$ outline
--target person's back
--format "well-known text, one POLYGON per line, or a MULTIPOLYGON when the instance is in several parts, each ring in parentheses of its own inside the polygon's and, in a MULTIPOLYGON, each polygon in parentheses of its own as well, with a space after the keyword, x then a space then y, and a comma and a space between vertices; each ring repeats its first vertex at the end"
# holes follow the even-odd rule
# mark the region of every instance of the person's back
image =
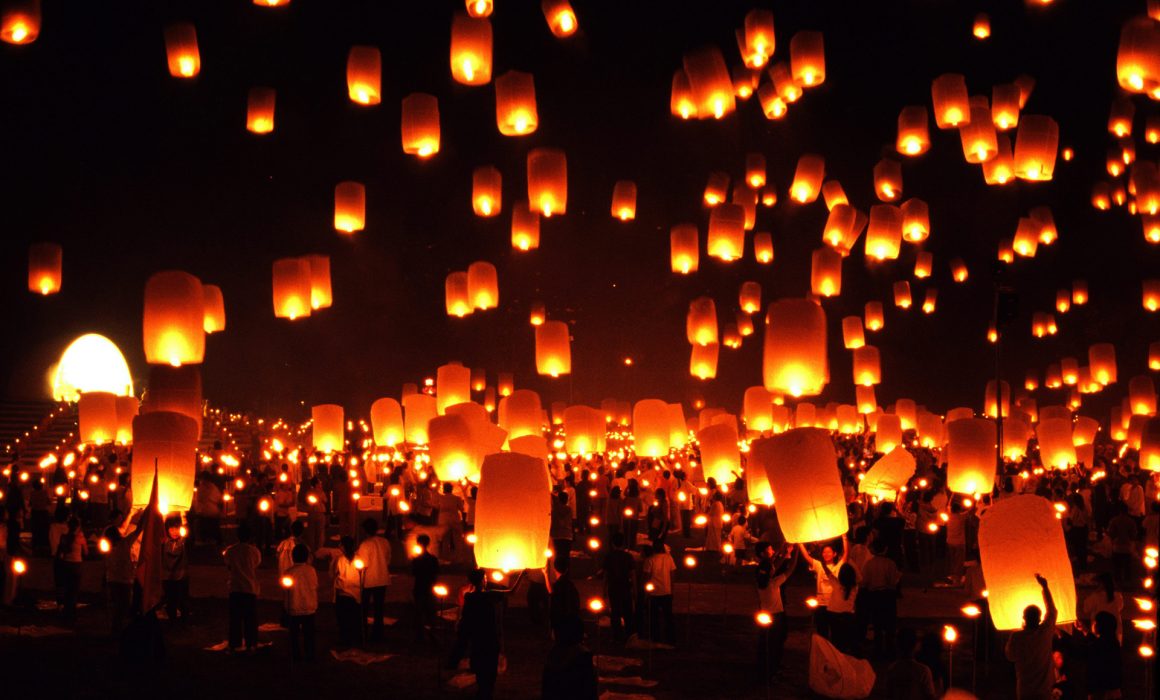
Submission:
POLYGON ((367 536, 360 544, 356 553, 356 557, 362 560, 365 566, 364 571, 364 587, 369 588, 383 587, 390 584, 390 578, 389 565, 391 557, 391 550, 389 541, 376 534, 367 536))
POLYGON ((631 589, 631 579, 635 564, 633 557, 625 549, 616 548, 611 550, 606 554, 603 567, 606 577, 607 584, 610 590, 627 591, 631 589))
POLYGON ((906 628, 899 631, 897 639, 898 650, 900 658, 887 669, 883 682, 885 687, 885 696, 894 700, 932 700, 936 697, 932 673, 929 667, 915 659, 914 655, 917 644, 917 635, 913 629, 906 628))
POLYGON ((571 627, 558 633, 556 643, 549 652, 542 677, 541 697, 556 700, 595 700, 598 696, 596 672, 592 653, 581 645, 582 634, 579 630, 580 624, 578 620, 571 627))
POLYGON ((228 571, 228 591, 233 592, 259 594, 259 585, 256 574, 256 570, 261 560, 261 555, 258 549, 248 542, 239 541, 226 549, 224 555, 228 571))
POLYGON ((1052 662, 1052 644, 1054 637, 1057 612, 1045 579, 1037 575, 1037 581, 1041 587, 1048 614, 1041 621, 1039 607, 1032 605, 1024 610, 1024 628, 1012 633, 1006 646, 1006 656, 1015 666, 1017 685, 1017 699, 1024 700, 1050 700, 1055 680, 1052 662))

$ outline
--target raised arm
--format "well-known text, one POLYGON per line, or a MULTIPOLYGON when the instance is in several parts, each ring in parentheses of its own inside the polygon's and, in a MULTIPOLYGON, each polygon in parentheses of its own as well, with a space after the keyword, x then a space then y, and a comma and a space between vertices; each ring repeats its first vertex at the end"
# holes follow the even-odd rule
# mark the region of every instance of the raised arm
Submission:
POLYGON ((842 541, 842 555, 838 562, 838 568, 845 564, 847 560, 849 552, 849 546, 848 541, 847 534, 843 534, 841 539, 842 541))
POLYGON ((815 561, 810 555, 806 548, 804 543, 799 543, 798 548, 801 553, 803 560, 806 562, 807 566, 813 567, 815 561))
POLYGON ((1043 621, 1044 624, 1050 627, 1055 627, 1058 612, 1056 607, 1046 579, 1042 576, 1036 573, 1036 579, 1042 589, 1042 593, 1046 608, 1046 614, 1043 621))

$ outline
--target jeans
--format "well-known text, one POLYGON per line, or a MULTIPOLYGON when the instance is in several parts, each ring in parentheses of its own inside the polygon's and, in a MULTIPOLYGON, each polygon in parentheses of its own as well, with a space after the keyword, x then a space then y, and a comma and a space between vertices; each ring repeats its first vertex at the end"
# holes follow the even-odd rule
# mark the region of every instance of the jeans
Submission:
POLYGON ((669 644, 675 644, 675 630, 673 614, 673 595, 651 595, 647 596, 649 606, 650 624, 650 639, 655 642, 662 641, 669 644))
POLYGON ((77 598, 79 593, 81 573, 81 562, 60 561, 61 582, 63 591, 62 598, 64 620, 71 625, 76 619, 77 598))
POLYGON ((229 619, 229 648, 234 649, 240 648, 244 638, 246 649, 256 649, 258 640, 258 629, 256 609, 257 605, 257 596, 251 593, 231 592, 228 599, 229 619))
POLYGON ((162 582, 166 612, 170 621, 183 620, 189 615, 189 578, 175 580, 163 580, 162 582))
POLYGON ((362 607, 359 601, 348 595, 340 594, 336 596, 335 609, 338 631, 338 639, 340 647, 349 647, 361 645, 363 640, 362 636, 363 624, 362 607))
POLYGON ((619 640, 632 635, 635 630, 633 614, 632 594, 630 589, 623 590, 609 590, 609 596, 610 618, 613 635, 615 639, 619 640))
POLYGON ((815 633, 824 638, 831 639, 831 635, 830 614, 827 607, 820 605, 813 610, 813 620, 815 628, 815 633))
POLYGON ((386 586, 364 588, 362 595, 363 616, 373 615, 373 622, 370 635, 372 641, 382 640, 384 633, 384 610, 386 591, 386 586))
POLYGON ((306 661, 313 661, 315 657, 315 613, 306 615, 292 615, 288 616, 292 659, 297 662, 301 657, 299 646, 299 635, 303 637, 304 656, 306 661))

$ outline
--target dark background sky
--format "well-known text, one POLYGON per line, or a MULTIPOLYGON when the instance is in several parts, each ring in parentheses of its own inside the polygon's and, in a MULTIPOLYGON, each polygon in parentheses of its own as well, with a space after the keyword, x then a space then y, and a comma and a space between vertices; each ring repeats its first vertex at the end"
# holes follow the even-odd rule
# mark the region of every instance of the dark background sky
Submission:
MULTIPOLYGON (((462 2, 297 1, 277 11, 225 2, 46 3, 42 36, 29 47, 0 46, 0 136, 3 152, 1 293, 8 332, 0 353, 8 397, 45 392, 44 374, 70 338, 90 330, 108 335, 123 349, 139 382, 147 373, 140 341, 143 282, 156 270, 180 268, 224 289, 228 331, 208 337, 203 375, 207 398, 224 406, 305 416, 298 403, 340 402, 356 413, 450 360, 516 374, 517 385, 538 389, 546 401, 657 396, 738 406, 743 388, 761 382, 759 335, 736 351, 722 348, 718 379, 704 384, 689 376, 684 323, 688 300, 706 293, 716 298, 722 323, 731 320, 741 281, 761 281, 765 300, 808 293, 810 252, 819 245, 826 207, 789 205, 785 193, 800 153, 820 152, 857 207, 874 205, 870 170, 883 153, 892 153, 898 112, 906 104, 930 104, 930 81, 943 72, 964 72, 973 95, 1027 72, 1038 80, 1025 112, 1051 114, 1077 158, 1058 165, 1053 183, 985 187, 979 167, 964 163, 957 132, 932 131, 933 151, 904 165, 904 194, 930 203, 935 276, 912 288, 939 287, 937 314, 895 311, 889 299, 892 281, 910 278, 916 247, 905 243, 901 260, 865 268, 861 244, 844 264, 842 297, 824 302, 831 332, 831 383, 821 400, 853 401, 849 354, 841 347, 840 320, 873 298, 887 301, 887 329, 870 340, 883 351, 882 405, 906 395, 939 409, 980 403, 994 355, 984 336, 991 311, 992 269, 997 244, 1035 204, 1052 206, 1062 240, 1008 270, 1020 297, 1020 315, 1010 334, 1007 378, 1021 384, 1024 371, 1072 353, 1084 360, 1090 342, 1116 342, 1122 381, 1144 370, 1146 343, 1160 337, 1160 321, 1140 306, 1140 278, 1160 275, 1160 251, 1144 242, 1138 220, 1122 210, 1100 213, 1088 205, 1091 183, 1102 175, 1119 27, 1127 17, 1144 11, 1143 0, 1096 2, 1063 0, 1044 10, 1013 2, 724 2, 574 2, 581 32, 566 41, 551 36, 536 1, 496 0, 493 76, 512 68, 535 73, 540 126, 529 138, 503 138, 495 127, 494 86, 468 87, 452 82, 448 65, 450 21, 462 2), (754 5, 774 10, 778 60, 788 60, 789 38, 800 28, 825 32, 827 78, 776 122, 765 121, 754 98, 722 122, 681 122, 668 115, 670 79, 684 52, 706 44, 719 45, 730 64, 740 62, 733 33, 754 5), (772 210, 760 209, 757 229, 773 231, 777 259, 771 267, 754 264, 749 235, 745 259, 728 265, 702 258, 701 272, 686 279, 669 273, 668 227, 686 221, 708 223, 699 198, 710 169, 740 175, 746 151, 764 152, 782 201, 772 210), (568 157, 568 214, 543 222, 540 250, 516 255, 509 248, 510 205, 526 196, 525 153, 538 145, 564 148, 568 157), (270 266, 275 258, 310 253, 331 255, 334 308, 294 323, 272 317, 270 266), (499 268, 501 307, 460 320, 446 317, 442 291, 445 274, 482 258, 499 268), (573 377, 554 381, 536 377, 528 304, 538 297, 573 329, 573 377), (437 94, 442 118, 442 151, 427 163, 401 154, 399 100, 415 91, 437 94), (352 44, 373 44, 383 49, 383 104, 369 110, 348 102, 345 85, 345 55, 352 44), (61 294, 45 299, 26 293, 26 245, 41 239, 64 244, 64 282, 61 294), (162 33, 167 22, 185 19, 197 24, 203 71, 192 82, 168 77, 162 33), (1057 337, 1037 342, 1028 332, 1031 311, 1051 311, 1056 290, 1077 276, 1090 280, 1092 303, 1063 317, 1057 337), (368 226, 351 239, 332 229, 333 187, 344 178, 367 183, 368 226), (471 215, 471 170, 482 163, 504 173, 503 214, 488 220, 471 215), (244 130, 246 91, 257 84, 277 88, 276 132, 259 138, 244 130), (624 177, 639 183, 638 219, 624 225, 608 215, 613 182, 624 177), (990 10, 994 37, 981 43, 969 36, 973 16, 990 10), (957 255, 969 262, 971 282, 953 286, 947 262, 957 255)), ((1137 138, 1140 156, 1155 158, 1158 150, 1137 138)), ((1137 131, 1150 106, 1138 98, 1137 131)), ((1040 404, 1064 400, 1048 392, 1040 404)))

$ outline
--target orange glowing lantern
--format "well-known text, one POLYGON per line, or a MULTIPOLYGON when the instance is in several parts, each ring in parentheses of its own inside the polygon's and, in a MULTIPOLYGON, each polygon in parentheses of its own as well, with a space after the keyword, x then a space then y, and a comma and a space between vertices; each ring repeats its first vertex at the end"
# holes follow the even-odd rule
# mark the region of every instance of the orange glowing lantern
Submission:
POLYGON ((671 85, 670 110, 673 115, 685 120, 697 117, 697 108, 693 99, 692 90, 688 77, 682 68, 674 72, 671 85))
POLYGON ((763 360, 763 383, 767 390, 796 397, 820 394, 828 380, 825 313, 820 305, 809 299, 784 299, 771 304, 768 309, 763 360))
POLYGON ((899 208, 888 204, 871 205, 865 246, 866 258, 882 261, 897 258, 900 251, 903 221, 902 213, 899 208))
POLYGON ((719 352, 719 344, 715 342, 704 345, 696 345, 691 346, 690 363, 690 374, 702 380, 712 379, 716 377, 719 352))
POLYGON ((132 438, 133 446, 131 480, 134 507, 145 507, 149 503, 155 467, 158 487, 158 506, 162 513, 188 510, 192 502, 196 463, 196 451, 199 434, 197 422, 186 415, 163 411, 139 415, 132 420, 132 438))
POLYGON ((1106 386, 1117 381, 1117 366, 1115 348, 1111 343, 1098 343, 1090 346, 1088 355, 1091 374, 1093 379, 1101 385, 1106 386))
POLYGON ((452 17, 450 48, 450 65, 452 76, 455 81, 465 85, 482 85, 490 82, 492 65, 492 28, 488 19, 457 13, 452 17))
POLYGON ((603 452, 606 448, 605 425, 604 414, 597 409, 580 405, 567 407, 564 412, 563 421, 565 436, 565 450, 571 454, 587 454, 603 452))
POLYGON ((926 288, 924 295, 924 299, 922 305, 922 311, 926 314, 933 314, 936 309, 938 292, 937 288, 926 288))
POLYGON ((861 317, 855 316, 849 316, 842 319, 842 327, 844 347, 851 350, 859 348, 865 345, 864 331, 861 317))
POLYGON ((679 224, 672 227, 670 233, 671 259, 671 268, 674 273, 689 274, 697 271, 699 262, 698 233, 695 224, 679 224))
POLYGON ((915 472, 916 462, 913 456, 903 446, 896 446, 876 462, 865 474, 865 478, 859 481, 858 488, 859 493, 867 493, 885 500, 894 500, 915 472))
POLYGON ((790 67, 784 62, 780 62, 771 66, 768 71, 773 86, 779 98, 786 104, 791 104, 797 101, 803 93, 802 86, 793 78, 790 67))
POLYGON ((719 49, 711 45, 685 54, 683 61, 684 70, 690 85, 692 98, 698 117, 720 119, 735 110, 735 101, 730 73, 719 49))
POLYGON ((815 201, 820 191, 821 184, 825 175, 825 162, 821 156, 810 154, 804 154, 799 158, 792 183, 790 187, 790 195, 792 199, 803 204, 815 201))
POLYGON ((699 297, 690 302, 686 321, 687 341, 693 345, 706 345, 718 342, 716 307, 714 300, 709 297, 699 297))
POLYGON ((826 180, 822 186, 821 193, 826 206, 831 212, 837 205, 849 205, 849 200, 841 184, 838 180, 826 180))
POLYGON ((952 277, 955 282, 960 283, 966 282, 969 277, 969 271, 964 261, 960 258, 956 258, 951 261, 951 267, 952 277))
POLYGON ((1154 341, 1148 345, 1148 366, 1150 370, 1160 370, 1160 341, 1154 341))
POLYGON ((490 16, 493 10, 493 0, 466 0, 466 10, 469 16, 474 17, 486 17, 490 16))
POLYGON ((1150 312, 1155 312, 1160 309, 1160 278, 1144 279, 1142 285, 1142 303, 1144 308, 1150 312))
POLYGON ((499 170, 492 166, 480 166, 474 169, 472 179, 473 190, 472 197, 473 212, 478 216, 488 217, 497 215, 501 209, 502 201, 502 176, 499 170))
POLYGON ((1151 17, 1138 16, 1127 21, 1121 30, 1116 63, 1117 77, 1120 87, 1132 93, 1148 92, 1153 95, 1160 86, 1160 23, 1151 17))
POLYGON ((558 38, 566 38, 574 34, 578 28, 578 23, 575 13, 568 0, 543 0, 541 6, 544 15, 552 34, 558 38))
POLYGON ((755 190, 759 189, 766 184, 766 160, 763 154, 757 153, 749 153, 746 157, 746 183, 755 190))
POLYGON ((195 27, 192 23, 180 22, 166 26, 164 34, 170 75, 177 78, 194 78, 200 71, 201 64, 195 27))
POLYGON ((858 216, 857 210, 847 204, 839 203, 831 207, 823 231, 823 241, 828 245, 844 255, 848 253, 859 232, 856 228, 858 216))
POLYGON ((989 15, 985 13, 978 13, 975 17, 972 27, 972 35, 977 39, 984 40, 990 37, 991 33, 991 25, 989 15))
POLYGON ((203 418, 203 397, 201 376, 199 367, 191 365, 176 367, 154 365, 150 369, 148 388, 138 412, 142 414, 157 412, 172 412, 186 415, 196 422, 200 434, 203 418))
POLYGON ((703 194, 703 200, 707 206, 714 207, 726 201, 726 198, 730 182, 730 178, 727 173, 719 171, 714 171, 709 174, 703 194))
POLYGON ((976 164, 983 163, 995 157, 998 151, 998 142, 996 130, 990 110, 986 105, 972 105, 970 109, 971 117, 969 123, 962 125, 959 130, 962 149, 966 162, 976 164))
POLYGON ((854 384, 862 386, 872 386, 881 383, 880 355, 877 348, 869 345, 864 345, 853 350, 853 372, 854 384))
POLYGON ((771 264, 774 258, 774 248, 771 234, 768 232, 756 232, 753 237, 755 261, 761 264, 771 264))
POLYGON ((1018 222, 1015 234, 1012 240, 1012 249, 1014 253, 1022 257, 1034 257, 1038 246, 1038 228, 1035 222, 1031 219, 1027 217, 1021 217, 1018 222))
POLYGON ((738 259, 742 256, 744 248, 744 235, 746 219, 744 208, 740 204, 728 203, 717 206, 711 210, 708 229, 707 252, 709 256, 728 262, 738 259))
MULTIPOLYGON (((779 96, 773 83, 767 82, 759 85, 757 92, 758 98, 760 102, 762 111, 766 118, 772 120, 780 119, 785 116, 788 108, 785 101, 779 96)), ((675 90, 677 86, 674 78, 674 100, 676 96, 675 90)))
POLYGON ((567 195, 567 177, 566 156, 562 150, 548 148, 537 148, 529 151, 527 159, 528 204, 541 212, 545 217, 566 213, 567 195))
POLYGON ((1151 377, 1144 375, 1133 376, 1129 381, 1128 392, 1128 399, 1130 406, 1130 415, 1139 415, 1154 416, 1157 412, 1157 394, 1151 377))
POLYGON ((612 197, 611 210, 612 216, 622 221, 629 221, 634 219, 636 214, 637 187, 634 181, 620 180, 615 183, 612 197))
POLYGON ((932 82, 932 100, 937 128, 944 129, 954 128, 968 124, 971 120, 968 94, 964 75, 948 73, 940 76, 932 82))
POLYGON ((929 278, 932 272, 933 262, 933 254, 928 251, 921 251, 916 254, 914 272, 914 276, 918 279, 922 279, 929 278))
POLYGON ((220 287, 213 285, 203 285, 203 302, 204 306, 203 327, 204 332, 208 334, 224 330, 226 325, 224 298, 220 287))
POLYGON ((362 183, 351 181, 342 181, 335 187, 334 227, 337 231, 348 234, 363 230, 365 226, 365 220, 366 196, 365 187, 362 183))
POLYGON ((352 46, 348 54, 346 75, 347 79, 348 96, 351 101, 364 106, 378 105, 381 101, 381 52, 377 47, 367 46, 352 46))
POLYGON ((448 274, 445 283, 445 307, 448 315, 461 318, 474 312, 474 307, 469 292, 468 275, 466 271, 456 271, 448 274))
POLYGON ((839 295, 841 291, 841 269, 842 257, 840 253, 829 247, 824 247, 813 250, 811 264, 811 288, 814 295, 825 297, 831 297, 839 295))
POLYGON ((100 445, 115 441, 118 431, 117 396, 110 392, 82 392, 77 405, 78 423, 78 435, 81 443, 89 445, 100 445))
POLYGON ((62 263, 63 253, 62 248, 59 244, 51 243, 36 243, 29 246, 28 263, 28 288, 30 292, 41 294, 46 296, 60 291, 62 279, 62 263))
POLYGON ((884 312, 882 302, 872 301, 866 303, 864 307, 864 321, 865 329, 874 332, 881 330, 884 326, 884 312))
POLYGON ((748 281, 742 283, 739 292, 739 305, 742 311, 747 314, 752 314, 758 312, 761 307, 761 296, 762 292, 761 285, 757 282, 748 281))
POLYGON ((394 398, 385 397, 377 400, 370 406, 371 421, 375 444, 379 447, 393 447, 404 442, 404 425, 402 407, 394 398))
POLYGON ((1003 418, 1010 416, 1010 403, 1011 391, 1008 382, 1002 380, 999 384, 999 392, 1000 396, 996 397, 996 385, 994 380, 989 380, 986 385, 984 401, 984 413, 987 417, 994 418, 998 417, 998 412, 1001 410, 1003 418))
POLYGON ((839 474, 834 466, 836 453, 828 430, 819 428, 796 428, 768 439, 771 453, 765 464, 768 480, 776 499, 780 527, 787 541, 797 543, 823 541, 845 534, 849 528, 845 499, 839 474))
POLYGON ((758 69, 764 66, 775 51, 774 15, 770 10, 754 8, 745 15, 742 48, 742 56, 745 66, 754 69, 758 69))
POLYGON ((511 236, 512 247, 517 250, 526 251, 538 249, 540 240, 540 217, 538 212, 530 210, 526 202, 517 202, 512 209, 511 236))
POLYGON ((342 406, 333 404, 321 404, 312 407, 312 444, 315 450, 326 452, 343 452, 345 447, 344 418, 344 411, 342 406))
POLYGON ((743 417, 748 430, 756 432, 766 432, 773 429, 772 403, 773 395, 762 386, 753 386, 746 389, 743 395, 743 417))
POLYGON ((471 370, 459 364, 446 364, 437 368, 435 385, 436 393, 436 410, 439 415, 443 415, 449 406, 470 401, 471 377, 471 370))
POLYGON ((204 311, 204 295, 201 282, 194 276, 184 272, 168 271, 156 273, 146 283, 143 328, 144 348, 147 362, 151 364, 167 364, 176 367, 186 364, 199 364, 203 361, 205 348, 204 311))
POLYGON ((901 208, 902 224, 902 236, 907 242, 919 243, 927 239, 930 233, 929 208, 926 202, 917 198, 911 198, 902 204, 901 208))
POLYGON ((877 404, 875 392, 873 386, 855 386, 857 410, 861 414, 869 414, 877 411, 877 404))
POLYGON ((1020 108, 1020 91, 1018 86, 1013 83, 995 85, 992 90, 991 107, 991 120, 995 128, 1004 131, 1014 128, 1018 125, 1020 108))
POLYGON ((285 258, 277 260, 273 263, 272 274, 273 301, 275 317, 293 320, 311 316, 312 304, 311 265, 306 258, 285 258))
POLYGON ((1046 181, 1052 178, 1058 147, 1059 135, 1058 124, 1050 117, 1042 115, 1026 115, 1020 122, 1017 132, 1013 159, 1015 175, 1021 179, 1032 181, 1046 181))
POLYGON ((501 134, 508 136, 520 136, 532 133, 538 128, 538 113, 533 74, 511 70, 497 77, 495 83, 496 112, 497 126, 501 134))
POLYGON ((0 10, 0 40, 13 45, 22 45, 34 42, 38 37, 42 21, 40 0, 9 0, 0 10))
POLYGON ((404 434, 407 443, 413 445, 426 445, 429 441, 428 423, 438 415, 436 398, 420 392, 403 397, 402 403, 404 411, 404 434))
POLYGON ((825 79, 825 62, 823 33, 814 31, 798 31, 790 40, 790 61, 794 81, 807 88, 822 84, 825 79))
POLYGON ((248 93, 246 127, 249 132, 261 135, 273 132, 275 125, 275 114, 276 92, 273 88, 265 87, 251 87, 248 93))
POLYGON ((128 444, 132 442, 132 421, 139 413, 139 405, 136 396, 116 396, 116 414, 117 426, 115 438, 118 444, 128 444))
POLYGON ((1060 469, 1065 469, 1077 463, 1077 457, 1072 434, 1072 421, 1068 418, 1044 417, 1042 411, 1036 430, 1040 452, 1040 457, 1044 466, 1060 469))
POLYGON ((423 159, 438 154, 440 146, 440 127, 438 103, 436 96, 422 93, 413 93, 402 99, 401 133, 402 147, 405 154, 416 155, 423 159))
POLYGON ((562 321, 548 321, 535 328, 535 349, 537 372, 541 375, 549 376, 554 378, 571 373, 571 359, 569 330, 567 324, 562 321))
POLYGON ((504 571, 544 568, 547 564, 546 550, 549 544, 552 486, 548 469, 542 459, 516 453, 498 453, 485 456, 481 465, 475 515, 475 543, 473 550, 477 566, 504 571))
POLYGON ((987 185, 1004 185, 1009 182, 1015 177, 1014 170, 1014 162, 1010 142, 1007 136, 1000 134, 997 138, 997 150, 995 156, 982 164, 984 180, 987 185))
POLYGON ((903 429, 901 419, 898 415, 890 413, 880 414, 877 420, 875 443, 876 452, 888 453, 901 444, 903 429))
POLYGON ((883 158, 874 166, 873 173, 874 186, 876 195, 881 202, 895 202, 902 194, 902 174, 901 163, 888 158, 883 158))
POLYGON ((330 268, 330 257, 323 255, 308 255, 303 258, 309 267, 310 275, 310 286, 311 290, 310 301, 312 310, 328 308, 332 305, 333 301, 330 268))
POLYGON ((996 432, 995 422, 981 418, 964 418, 949 422, 946 427, 948 436, 947 458, 947 486, 952 492, 966 494, 989 493, 994 480, 995 464, 996 432))
POLYGON ((439 481, 454 482, 475 476, 478 472, 478 458, 468 421, 463 415, 449 414, 435 417, 430 420, 428 426, 428 433, 430 462, 439 481))
POLYGON ((701 451, 701 464, 706 478, 714 478, 718 484, 731 484, 741 472, 737 430, 733 424, 725 422, 710 425, 696 432, 701 451))
POLYGON ((904 107, 900 112, 897 122, 897 128, 896 151, 907 156, 918 156, 929 150, 930 145, 928 112, 925 107, 913 105, 904 107))
POLYGON ((477 261, 470 264, 467 271, 467 293, 471 304, 475 309, 484 310, 495 308, 499 303, 498 274, 494 265, 485 261, 477 261))

